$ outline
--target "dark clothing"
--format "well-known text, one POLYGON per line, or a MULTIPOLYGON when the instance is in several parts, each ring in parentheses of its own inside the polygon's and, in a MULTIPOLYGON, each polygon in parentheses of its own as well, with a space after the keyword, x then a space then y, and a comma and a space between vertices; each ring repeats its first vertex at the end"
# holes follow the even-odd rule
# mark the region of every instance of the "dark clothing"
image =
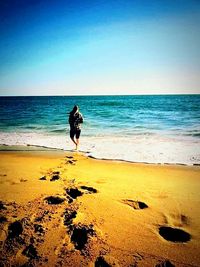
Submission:
POLYGON ((70 131, 70 138, 72 138, 73 140, 74 136, 76 136, 76 139, 79 139, 81 131, 81 129, 77 129, 71 128, 70 131))
POLYGON ((83 123, 83 118, 81 113, 77 112, 75 114, 71 112, 70 113, 69 117, 70 131, 70 136, 72 139, 76 135, 77 140, 80 136, 81 131, 80 126, 81 123, 83 123))

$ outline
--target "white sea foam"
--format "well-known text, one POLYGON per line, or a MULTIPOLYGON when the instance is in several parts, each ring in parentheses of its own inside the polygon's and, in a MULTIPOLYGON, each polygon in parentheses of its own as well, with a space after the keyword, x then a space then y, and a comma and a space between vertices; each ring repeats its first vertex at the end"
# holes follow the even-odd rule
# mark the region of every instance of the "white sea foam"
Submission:
MULTIPOLYGON (((191 165, 200 163, 200 141, 191 138, 177 139, 173 137, 154 135, 156 136, 141 135, 136 136, 118 137, 105 136, 87 137, 81 136, 80 150, 85 152, 89 155, 97 158, 114 159, 118 159, 136 162, 161 163, 174 163, 187 164, 191 165)), ((71 150, 75 147, 67 135, 50 135, 42 133, 29 133, 9 132, 11 133, 1 132, 0 135, 0 144, 13 145, 30 145, 43 146, 67 150, 71 150)))

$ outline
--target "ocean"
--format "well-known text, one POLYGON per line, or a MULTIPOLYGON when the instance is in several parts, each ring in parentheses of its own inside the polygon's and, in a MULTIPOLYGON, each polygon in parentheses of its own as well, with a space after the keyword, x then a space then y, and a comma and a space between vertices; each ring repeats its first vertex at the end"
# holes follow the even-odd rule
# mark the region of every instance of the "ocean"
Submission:
POLYGON ((69 137, 68 115, 75 104, 79 106, 84 119, 80 141, 80 150, 88 155, 96 158, 115 159, 125 160, 135 162, 161 163, 200 164, 200 95, 127 95, 121 96, 45 96, 23 97, 0 97, 0 144, 11 145, 29 145, 42 146, 67 150, 72 150, 74 146, 69 137))

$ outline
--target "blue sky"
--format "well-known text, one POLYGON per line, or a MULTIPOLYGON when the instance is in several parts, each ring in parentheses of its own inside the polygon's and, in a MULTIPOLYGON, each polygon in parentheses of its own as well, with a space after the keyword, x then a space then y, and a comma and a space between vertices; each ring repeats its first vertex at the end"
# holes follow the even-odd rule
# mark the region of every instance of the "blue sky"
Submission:
POLYGON ((41 1, 35 0, 0 0, 0 95, 70 95, 105 94, 131 94, 200 93, 200 13, 200 0, 191 0, 145 1, 140 0, 124 1, 118 0, 104 1, 46 0, 41 1))

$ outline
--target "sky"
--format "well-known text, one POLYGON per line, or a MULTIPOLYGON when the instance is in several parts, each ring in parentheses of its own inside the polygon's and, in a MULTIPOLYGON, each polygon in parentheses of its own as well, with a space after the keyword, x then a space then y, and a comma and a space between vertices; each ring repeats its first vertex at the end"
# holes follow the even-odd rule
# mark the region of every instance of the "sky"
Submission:
POLYGON ((200 0, 194 0, 89 0, 13 0, 0 0, 0 96, 25 95, 86 95, 129 94, 195 94, 200 93, 200 0))

